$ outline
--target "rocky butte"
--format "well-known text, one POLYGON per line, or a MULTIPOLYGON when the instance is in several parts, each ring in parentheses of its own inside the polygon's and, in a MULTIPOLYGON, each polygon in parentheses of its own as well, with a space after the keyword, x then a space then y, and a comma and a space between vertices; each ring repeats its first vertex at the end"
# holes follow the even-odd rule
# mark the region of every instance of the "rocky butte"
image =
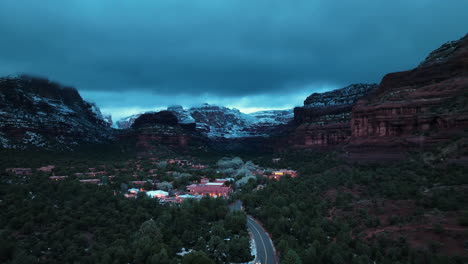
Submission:
MULTIPOLYGON (((276 131, 280 127, 285 125, 293 119, 293 114, 292 109, 282 110, 275 110, 261 111, 248 114, 242 113, 238 109, 221 106, 206 104, 189 108, 186 109, 177 105, 168 107, 167 111, 169 111, 176 115, 180 124, 194 124, 197 131, 212 139, 219 140, 225 138, 231 139, 253 137, 265 137, 276 131)), ((116 122, 118 128, 123 129, 130 128, 135 121, 141 114, 138 114, 127 117, 116 122)))
POLYGON ((30 146, 45 148, 65 148, 82 143, 98 143, 109 142, 112 136, 109 120, 103 116, 97 106, 83 100, 76 89, 63 86, 45 79, 27 76, 0 78, 0 147, 9 148, 23 148, 30 146))
POLYGON ((202 140, 201 135, 195 131, 195 124, 188 124, 180 123, 176 115, 169 111, 161 111, 159 112, 140 114, 134 121, 130 129, 120 131, 119 138, 122 141, 127 141, 132 140, 136 142, 137 149, 144 151, 153 149, 160 144, 173 147, 186 147, 193 141, 202 140))
MULTIPOLYGON (((378 86, 374 84, 355 84, 331 92, 311 94, 304 102, 304 106, 295 108, 294 113, 295 126, 288 136, 287 145, 299 148, 328 148, 333 147, 343 150, 350 158, 367 159, 401 159, 409 151, 417 151, 465 138, 468 125, 468 35, 459 40, 446 43, 431 53, 417 68, 407 71, 387 74, 378 86)), ((280 145, 285 146, 285 141, 280 145)))
POLYGON ((236 109, 207 104, 187 109, 177 106, 169 107, 168 111, 136 115, 118 122, 119 127, 126 129, 111 130, 109 123, 96 106, 83 100, 75 89, 62 86, 44 79, 25 76, 0 78, 0 148, 24 148, 27 144, 39 147, 67 147, 85 142, 92 143, 106 142, 117 133, 119 139, 130 140, 143 148, 148 147, 154 142, 179 147, 185 147, 195 144, 199 147, 211 145, 225 149, 239 149, 247 152, 253 149, 269 151, 273 149, 306 148, 337 149, 350 159, 401 159, 409 151, 421 152, 434 147, 454 143, 454 151, 463 152, 468 142, 466 135, 468 127, 468 35, 459 40, 446 43, 434 51, 415 69, 386 75, 379 84, 355 84, 329 92, 312 94, 304 102, 304 106, 295 108, 293 117, 291 110, 266 111, 249 114, 245 114, 236 109))
POLYGON ((294 122, 296 126, 289 139, 289 145, 297 147, 327 147, 339 145, 347 141, 351 135, 351 111, 355 103, 377 87, 377 84, 353 84, 346 87, 332 91, 323 93, 315 93, 309 96, 304 102, 304 106, 294 108, 294 122))
POLYGON ((388 74, 382 80, 376 91, 357 103, 352 109, 352 135, 347 149, 357 155, 376 151, 382 155, 398 155, 407 150, 421 149, 427 149, 439 143, 445 144, 452 140, 465 138, 468 125, 468 35, 459 40, 446 43, 431 53, 417 68, 407 71, 388 74))

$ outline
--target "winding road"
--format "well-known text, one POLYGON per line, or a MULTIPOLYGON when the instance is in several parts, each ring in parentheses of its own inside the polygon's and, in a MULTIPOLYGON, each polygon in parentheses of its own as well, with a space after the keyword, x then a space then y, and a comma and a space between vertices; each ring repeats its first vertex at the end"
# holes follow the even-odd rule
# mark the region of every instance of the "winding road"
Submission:
MULTIPOLYGON (((255 242, 257 253, 256 260, 255 258, 256 263, 269 264, 278 264, 277 263, 274 247, 270 238, 268 234, 259 223, 256 222, 251 216, 247 216, 247 225, 248 229, 252 235, 255 242)), ((230 206, 231 210, 236 211, 242 210, 242 203, 239 201, 237 201, 230 206)))

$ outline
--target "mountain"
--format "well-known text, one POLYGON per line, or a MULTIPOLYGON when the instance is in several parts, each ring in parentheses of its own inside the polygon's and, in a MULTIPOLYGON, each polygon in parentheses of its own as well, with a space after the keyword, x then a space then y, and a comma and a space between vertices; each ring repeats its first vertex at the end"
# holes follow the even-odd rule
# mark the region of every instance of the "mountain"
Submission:
POLYGON ((113 136, 108 119, 102 115, 98 107, 83 100, 76 89, 58 84, 42 78, 24 76, 0 78, 0 147, 7 148, 24 148, 28 146, 42 147, 46 148, 51 147, 68 148, 83 142, 91 143, 106 142, 113 136))
MULTIPOLYGON (((286 124, 293 119, 293 110, 275 110, 255 112, 250 114, 241 113, 238 109, 233 109, 226 107, 208 104, 204 104, 200 106, 185 109, 181 106, 170 106, 167 110, 175 114, 181 124, 195 124, 198 131, 211 138, 237 138, 259 136, 268 136, 270 130, 277 126, 286 124)), ((135 120, 142 114, 137 114, 117 121, 117 126, 122 129, 130 128, 135 120)))
POLYGON ((131 128, 132 125, 139 116, 143 114, 135 114, 121 119, 117 121, 116 122, 116 127, 120 129, 127 129, 131 128))
POLYGON ((402 159, 410 150, 422 152, 435 147, 450 144, 450 148, 445 148, 445 152, 452 151, 462 155, 466 152, 468 124, 468 35, 459 40, 446 43, 434 51, 416 68, 408 71, 387 74, 378 86, 374 85, 357 84, 333 91, 309 96, 304 102, 304 106, 293 109, 295 128, 280 145, 303 148, 338 147, 352 159, 402 159))
POLYGON ((173 113, 169 111, 159 111, 161 112, 153 113, 146 113, 141 115, 136 119, 135 120, 131 127, 135 129, 146 127, 150 127, 154 125, 164 125, 173 126, 178 125, 179 121, 176 115, 173 113))
POLYGON ((446 43, 431 53, 417 68, 407 71, 388 74, 383 78, 378 88, 372 95, 356 104, 353 109, 352 122, 352 135, 348 149, 354 152, 372 152, 379 148, 383 152, 395 152, 399 150, 416 149, 425 150, 434 146, 453 142, 455 149, 462 153, 466 148, 462 142, 468 130, 468 34, 459 40, 446 43))
POLYGON ((181 149, 195 148, 199 149, 203 149, 207 144, 206 138, 197 131, 194 123, 181 123, 175 114, 171 111, 163 110, 165 111, 144 113, 135 118, 129 129, 121 129, 118 134, 119 142, 123 143, 128 142, 134 142, 137 151, 144 153, 160 150, 166 147, 181 149))
POLYGON ((351 135, 351 113, 353 105, 360 99, 366 96, 377 87, 377 84, 353 84, 343 88, 323 93, 315 93, 309 96, 304 102, 304 106, 294 108, 294 121, 296 127, 289 137, 288 145, 292 145, 298 147, 327 147, 337 145, 346 141, 351 135))

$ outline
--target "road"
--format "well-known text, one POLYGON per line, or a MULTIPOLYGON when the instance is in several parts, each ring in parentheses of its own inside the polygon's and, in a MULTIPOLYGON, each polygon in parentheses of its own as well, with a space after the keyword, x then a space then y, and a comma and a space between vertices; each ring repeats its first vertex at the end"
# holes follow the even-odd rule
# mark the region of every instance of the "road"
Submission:
MULTIPOLYGON (((251 216, 247 216, 247 226, 253 237, 256 247, 257 252, 256 261, 263 264, 278 264, 275 256, 274 246, 271 241, 268 234, 251 216)), ((231 210, 237 211, 242 210, 242 203, 239 201, 237 201, 230 206, 231 210)))

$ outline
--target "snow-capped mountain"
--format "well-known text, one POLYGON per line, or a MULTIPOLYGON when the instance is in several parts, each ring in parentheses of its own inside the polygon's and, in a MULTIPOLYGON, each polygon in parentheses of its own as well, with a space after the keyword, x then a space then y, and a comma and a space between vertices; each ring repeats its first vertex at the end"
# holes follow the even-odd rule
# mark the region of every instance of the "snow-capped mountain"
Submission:
MULTIPOLYGON (((263 111, 246 114, 239 111, 238 109, 221 106, 206 104, 186 109, 181 106, 170 106, 167 110, 173 112, 178 118, 180 123, 186 124, 195 123, 197 130, 209 137, 216 138, 216 137, 231 138, 258 136, 266 136, 265 131, 272 127, 285 124, 293 120, 294 115, 292 109, 284 110, 277 110, 263 111)), ((123 129, 130 128, 135 119, 142 114, 137 114, 117 121, 117 127, 123 129)))
POLYGON ((249 115, 255 118, 254 122, 255 124, 272 125, 285 124, 292 120, 294 117, 293 109, 288 109, 286 110, 270 110, 254 112, 250 114, 249 115))
POLYGON ((341 105, 353 105, 356 101, 360 99, 376 88, 377 88, 378 84, 352 84, 343 88, 337 89, 332 91, 321 93, 314 93, 305 99, 304 103, 304 107, 309 108, 323 107, 327 107, 341 105))
POLYGON ((34 77, 22 76, 0 78, 0 148, 23 148, 27 146, 46 147, 58 146, 63 147, 69 147, 80 142, 88 142, 92 143, 105 141, 111 137, 111 131, 109 122, 101 113, 97 106, 83 100, 76 89, 59 85, 48 80, 34 77))
POLYGON ((140 113, 138 114, 132 115, 121 119, 117 121, 116 122, 116 127, 120 129, 127 129, 131 128, 131 126, 137 118, 143 114, 144 113, 140 113))

